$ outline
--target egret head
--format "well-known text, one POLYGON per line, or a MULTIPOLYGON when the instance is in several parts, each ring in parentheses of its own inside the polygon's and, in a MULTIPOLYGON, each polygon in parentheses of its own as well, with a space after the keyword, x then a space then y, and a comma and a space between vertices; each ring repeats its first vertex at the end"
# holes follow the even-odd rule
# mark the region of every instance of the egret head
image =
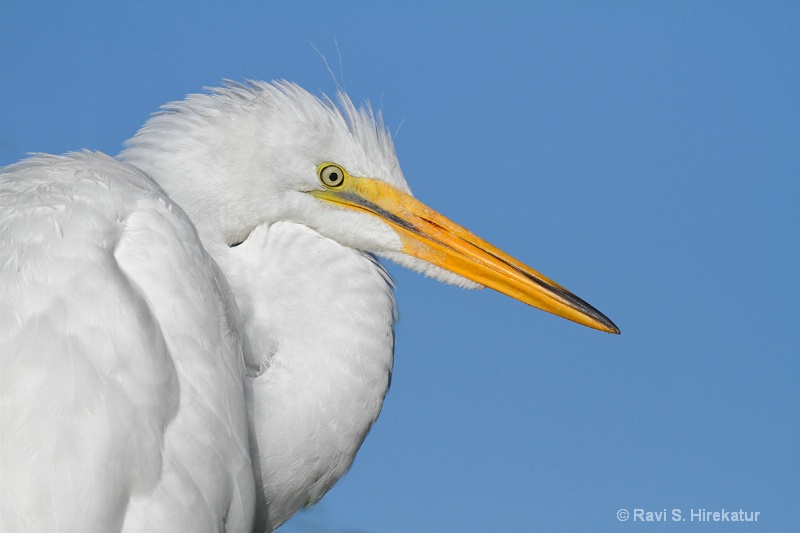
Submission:
POLYGON ((318 98, 289 82, 251 82, 246 85, 234 84, 166 106, 133 137, 121 157, 151 174, 192 219, 212 255, 216 247, 241 242, 258 226, 286 220, 302 224, 347 247, 381 256, 441 281, 469 288, 488 286, 538 308, 597 329, 614 333, 620 332, 608 318, 572 293, 460 227, 413 198, 401 170, 390 136, 380 118, 368 107, 356 107, 344 93, 338 95, 338 105, 331 100, 318 98))

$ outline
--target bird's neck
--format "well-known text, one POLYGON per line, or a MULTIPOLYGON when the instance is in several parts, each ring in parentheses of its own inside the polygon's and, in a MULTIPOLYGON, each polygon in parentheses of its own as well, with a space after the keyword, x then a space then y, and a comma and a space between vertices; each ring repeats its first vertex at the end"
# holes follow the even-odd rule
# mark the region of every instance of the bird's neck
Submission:
POLYGON ((354 251, 295 223, 279 223, 257 228, 245 242, 217 258, 228 279, 242 315, 248 372, 247 389, 254 471, 264 497, 257 521, 273 529, 302 507, 318 501, 348 469, 366 434, 379 413, 389 385, 393 354, 394 303, 389 276, 370 256, 354 251))

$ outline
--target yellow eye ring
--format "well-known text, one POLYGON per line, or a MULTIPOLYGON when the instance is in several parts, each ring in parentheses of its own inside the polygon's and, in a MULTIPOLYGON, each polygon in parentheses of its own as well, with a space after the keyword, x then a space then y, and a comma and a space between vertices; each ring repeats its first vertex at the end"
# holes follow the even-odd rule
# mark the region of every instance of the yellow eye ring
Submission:
POLYGON ((342 167, 332 163, 324 163, 318 167, 318 175, 320 180, 325 187, 331 189, 340 188, 344 183, 347 173, 342 167))

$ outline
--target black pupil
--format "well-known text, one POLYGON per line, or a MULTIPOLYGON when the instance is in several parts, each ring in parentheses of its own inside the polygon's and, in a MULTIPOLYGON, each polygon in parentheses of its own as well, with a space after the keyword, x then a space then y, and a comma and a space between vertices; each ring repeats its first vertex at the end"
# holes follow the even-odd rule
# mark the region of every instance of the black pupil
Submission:
POLYGON ((329 174, 329 181, 333 183, 337 182, 339 179, 339 174, 334 171, 329 174))

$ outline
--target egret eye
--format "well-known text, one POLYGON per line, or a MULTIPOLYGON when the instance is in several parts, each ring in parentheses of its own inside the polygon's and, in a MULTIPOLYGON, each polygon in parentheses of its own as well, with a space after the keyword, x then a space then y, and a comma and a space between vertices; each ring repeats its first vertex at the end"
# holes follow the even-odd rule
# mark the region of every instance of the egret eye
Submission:
POLYGON ((321 168, 318 173, 320 180, 326 188, 338 188, 344 183, 345 175, 345 171, 337 165, 330 164, 321 168))

